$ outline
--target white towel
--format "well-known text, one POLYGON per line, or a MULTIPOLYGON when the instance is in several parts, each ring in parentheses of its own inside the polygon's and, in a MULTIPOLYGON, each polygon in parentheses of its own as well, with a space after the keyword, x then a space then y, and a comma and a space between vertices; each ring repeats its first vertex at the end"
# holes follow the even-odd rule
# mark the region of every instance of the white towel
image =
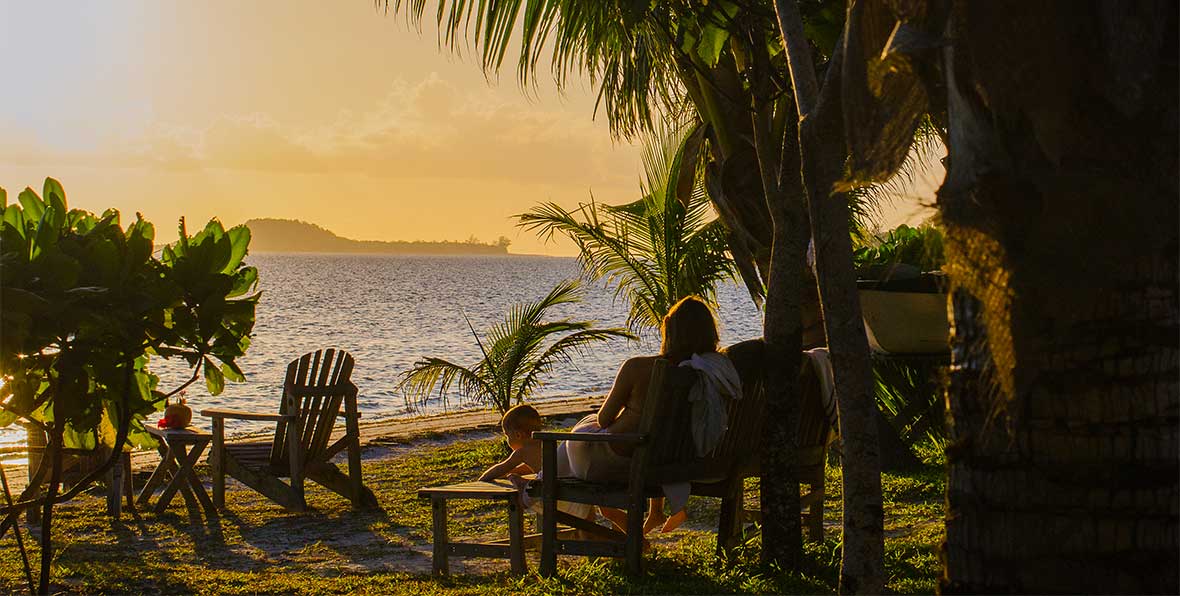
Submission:
MULTIPOLYGON (((728 429, 727 400, 740 399, 742 394, 740 376, 727 356, 714 352, 694 355, 689 359, 684 361, 679 366, 692 368, 701 372, 698 380, 691 389, 688 398, 692 405, 691 428, 697 456, 703 457, 715 449, 728 429)), ((670 510, 674 513, 684 509, 692 487, 689 482, 663 484, 662 489, 667 499, 670 510)))
POLYGON ((701 372, 699 379, 690 390, 689 401, 692 405, 692 433, 697 456, 704 456, 711 452, 718 444, 728 428, 727 400, 740 399, 742 394, 740 377, 729 358, 722 354, 714 353, 695 354, 679 366, 692 368, 701 372))
POLYGON ((821 387, 822 404, 826 415, 833 430, 839 429, 838 414, 835 390, 833 369, 828 348, 815 348, 804 351, 805 356, 809 359, 817 374, 821 387))

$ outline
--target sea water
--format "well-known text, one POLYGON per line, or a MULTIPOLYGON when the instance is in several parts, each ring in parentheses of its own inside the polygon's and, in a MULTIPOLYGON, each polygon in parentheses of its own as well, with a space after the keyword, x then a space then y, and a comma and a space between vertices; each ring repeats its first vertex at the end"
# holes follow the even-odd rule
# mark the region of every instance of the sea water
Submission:
MULTIPOLYGON (((483 338, 488 328, 501 321, 514 303, 540 300, 560 281, 579 277, 579 265, 575 259, 537 256, 432 256, 305 254, 257 254, 246 259, 259 269, 260 299, 251 347, 238 363, 248 377, 245 383, 228 383, 221 395, 211 396, 201 380, 186 389, 188 403, 196 413, 209 406, 266 412, 276 412, 287 363, 305 353, 329 346, 346 350, 356 358, 352 379, 359 389, 358 405, 366 420, 412 416, 478 406, 454 394, 445 401, 435 398, 424 404, 410 402, 396 389, 401 376, 419 357, 436 356, 470 367, 482 357, 471 327, 483 338)), ((559 364, 536 395, 536 400, 607 393, 619 364, 627 357, 658 351, 658 333, 650 330, 638 342, 618 339, 590 346, 569 363, 559 364)), ((744 288, 733 282, 721 284, 718 313, 722 345, 761 336, 761 315, 744 288)), ((551 317, 596 321, 599 327, 624 327, 629 304, 600 282, 584 284, 584 301, 554 308, 551 317)), ((192 375, 183 359, 154 359, 150 368, 161 377, 160 390, 171 391, 192 375)), ((0 429, 0 445, 23 443, 24 433, 15 425, 0 429)), ((231 434, 261 431, 272 423, 232 422, 231 434)), ((197 415, 193 424, 207 426, 207 421, 197 415)))

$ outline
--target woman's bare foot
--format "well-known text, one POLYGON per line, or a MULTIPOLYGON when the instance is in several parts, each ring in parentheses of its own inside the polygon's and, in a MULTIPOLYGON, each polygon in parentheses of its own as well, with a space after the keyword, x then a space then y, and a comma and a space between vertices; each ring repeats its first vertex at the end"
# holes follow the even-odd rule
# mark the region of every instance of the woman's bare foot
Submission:
POLYGON ((661 528, 661 532, 670 532, 674 530, 687 520, 687 514, 685 509, 681 509, 681 510, 668 517, 661 528))
POLYGON ((652 508, 644 524, 643 531, 645 535, 657 528, 662 526, 666 526, 668 519, 662 508, 658 509, 652 508))

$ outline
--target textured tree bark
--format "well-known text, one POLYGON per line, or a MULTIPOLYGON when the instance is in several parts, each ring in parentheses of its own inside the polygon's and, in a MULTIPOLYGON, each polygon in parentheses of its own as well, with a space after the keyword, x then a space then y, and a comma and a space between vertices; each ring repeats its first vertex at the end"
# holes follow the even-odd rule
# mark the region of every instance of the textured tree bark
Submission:
POLYGON ((846 150, 840 99, 840 73, 843 52, 840 44, 828 65, 828 76, 816 95, 815 75, 796 4, 785 0, 776 0, 776 11, 784 41, 800 116, 799 137, 802 176, 815 246, 817 280, 835 379, 843 454, 843 507, 844 517, 843 550, 839 588, 840 594, 879 594, 884 590, 883 554, 883 515, 875 401, 869 352, 857 290, 848 225, 849 215, 846 194, 830 192, 842 173, 846 150))
MULTIPOLYGON (((852 259, 851 239, 847 228, 848 214, 847 198, 841 193, 829 195, 823 190, 831 188, 838 176, 825 175, 825 164, 833 161, 831 157, 817 156, 806 147, 817 147, 831 131, 830 123, 810 123, 805 119, 801 125, 801 141, 812 233, 816 243, 816 268, 835 380, 843 455, 843 476, 844 546, 840 578, 840 594, 879 594, 884 589, 883 554, 883 519, 876 403, 868 344, 864 329, 852 259)), ((836 110, 834 122, 839 126, 839 114, 836 110)))
POLYGON ((766 563, 777 563, 786 569, 797 569, 802 557, 802 536, 799 483, 797 469, 797 435, 799 416, 799 386, 798 371, 801 363, 803 338, 801 310, 802 284, 806 267, 807 226, 802 197, 789 195, 784 189, 800 189, 798 175, 788 172, 783 182, 776 174, 781 168, 783 140, 772 141, 767 133, 770 127, 758 122, 759 116, 766 120, 769 116, 754 109, 756 149, 768 208, 773 221, 773 240, 764 321, 764 338, 767 354, 766 388, 768 396, 762 442, 760 498, 763 524, 761 560, 766 563))
POLYGON ((49 594, 49 586, 51 574, 51 565, 54 558, 51 533, 54 502, 60 486, 63 462, 64 443, 62 435, 61 423, 57 422, 49 433, 48 447, 51 451, 52 465, 49 485, 42 511, 40 545, 40 572, 38 586, 38 594, 49 594))
POLYGON ((944 593, 1179 593, 1180 583, 1180 278, 1178 267, 1180 191, 1177 187, 1177 8, 1174 2, 1044 5, 955 3, 948 34, 956 42, 945 51, 943 68, 948 84, 950 169, 939 194, 953 289, 953 361, 950 390, 946 540, 941 588, 944 593), (1020 8, 1022 19, 1002 18, 1020 8))
MULTIPOLYGON (((941 586, 943 593, 1177 593, 1177 463, 1178 368, 1176 270, 1173 266, 1135 267, 1138 279, 1125 278, 1122 291, 1106 293, 1098 306, 1073 331, 1040 338, 1039 345, 1017 344, 1019 359, 1011 371, 1021 389, 1011 396, 998 391, 993 376, 997 362, 972 351, 988 341, 995 313, 985 302, 993 296, 961 290, 954 297, 956 360, 949 395, 952 423, 948 453, 947 530, 941 586), (1115 316, 1121 328, 1090 333, 1109 324, 1115 316)), ((1039 321, 1020 321, 1019 314, 1013 324, 1041 326, 1039 321)))

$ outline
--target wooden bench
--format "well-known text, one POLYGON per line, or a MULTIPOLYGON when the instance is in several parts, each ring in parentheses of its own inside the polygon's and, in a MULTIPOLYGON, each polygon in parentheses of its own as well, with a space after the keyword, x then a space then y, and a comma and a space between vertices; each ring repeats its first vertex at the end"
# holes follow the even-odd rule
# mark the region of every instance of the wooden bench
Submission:
POLYGON ((526 539, 523 528, 523 513, 518 490, 507 481, 499 481, 478 481, 418 489, 418 497, 431 500, 433 544, 433 574, 438 575, 447 575, 449 556, 470 557, 505 558, 510 559, 512 572, 522 574, 528 572, 524 556, 526 539), (454 499, 504 500, 508 515, 508 538, 491 542, 457 542, 450 539, 447 527, 448 516, 447 501, 454 499))
MULTIPOLYGON (((543 442, 543 469, 555 469, 557 443, 564 440, 628 442, 635 445, 629 477, 623 482, 610 484, 547 476, 530 487, 530 495, 543 500, 541 576, 555 574, 557 554, 624 557, 629 574, 637 574, 641 571, 643 518, 649 497, 662 495, 662 484, 690 481, 693 495, 722 499, 717 542, 718 554, 728 553, 740 540, 742 532, 744 479, 760 475, 760 443, 765 411, 765 347, 761 339, 741 342, 725 350, 742 378, 743 397, 728 406, 729 427, 720 445, 704 457, 696 456, 691 435, 691 406, 686 399, 697 372, 657 359, 637 432, 624 434, 537 432, 531 436, 543 442), (627 532, 620 532, 581 520, 556 510, 558 500, 612 507, 627 512, 627 532), (565 539, 558 531, 558 523, 598 536, 599 540, 565 539)), ((804 363, 801 379, 798 474, 802 483, 811 488, 801 503, 809 509, 804 521, 812 540, 821 540, 825 451, 831 430, 819 399, 818 382, 810 363, 804 363)))

